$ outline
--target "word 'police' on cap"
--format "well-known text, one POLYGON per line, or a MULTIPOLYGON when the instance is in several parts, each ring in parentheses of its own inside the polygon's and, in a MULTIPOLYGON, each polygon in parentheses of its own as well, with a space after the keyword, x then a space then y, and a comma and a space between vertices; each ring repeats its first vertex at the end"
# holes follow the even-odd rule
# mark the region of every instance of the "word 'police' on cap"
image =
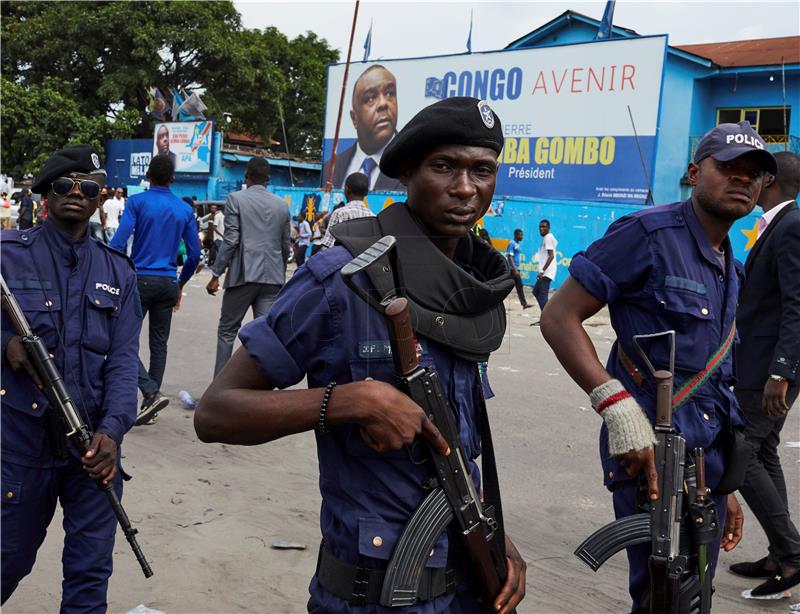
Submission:
POLYGON ((99 155, 94 148, 88 145, 76 145, 56 151, 44 164, 31 189, 33 193, 42 194, 48 190, 54 179, 73 173, 81 173, 85 174, 96 173, 107 174, 101 167, 99 155))
POLYGON ((503 147, 504 139, 499 119, 486 101, 470 97, 451 97, 443 100, 422 109, 409 121, 389 144, 381 157, 380 164, 381 171, 388 177, 397 178, 404 163, 435 147, 443 145, 457 145, 485 147, 493 150, 499 155, 503 147))
POLYGON ((777 171, 777 165, 773 155, 766 149, 766 144, 760 135, 753 129, 748 121, 744 120, 738 123, 724 123, 719 125, 706 133, 701 140, 695 154, 694 160, 696 164, 708 156, 723 162, 732 160, 750 152, 757 152, 757 156, 763 169, 771 174, 775 175, 777 171))

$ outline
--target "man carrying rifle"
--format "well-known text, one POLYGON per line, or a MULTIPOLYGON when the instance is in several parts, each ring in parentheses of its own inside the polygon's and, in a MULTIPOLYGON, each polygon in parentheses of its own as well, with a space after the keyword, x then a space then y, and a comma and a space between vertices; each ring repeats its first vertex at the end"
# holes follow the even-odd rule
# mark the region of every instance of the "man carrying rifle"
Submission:
MULTIPOLYGON (((546 308, 541 319, 542 333, 569 374, 589 394, 593 406, 604 420, 599 440, 605 484, 612 492, 616 517, 620 518, 637 513, 638 478, 643 473, 650 501, 658 500, 657 474, 654 459, 655 385, 633 342, 633 336, 675 330, 675 399, 682 402, 674 408, 673 426, 686 440, 686 451, 704 448, 706 482, 714 500, 723 530, 716 542, 728 552, 741 540, 743 517, 736 497, 719 494, 718 485, 735 460, 726 451, 730 432, 744 423, 731 387, 734 382, 732 343, 742 264, 735 261, 727 234, 733 222, 751 212, 759 196, 765 172, 775 173, 775 161, 759 135, 746 122, 719 125, 704 136, 686 173, 693 190, 690 200, 647 209, 625 216, 610 226, 605 235, 573 258, 568 279, 546 308), (616 339, 605 369, 581 323, 608 304, 616 339)), ((630 571, 629 586, 635 612, 641 612, 650 582, 648 568, 651 545, 647 543, 628 548, 630 571)), ((670 369, 670 350, 664 339, 643 346, 656 369, 670 369)), ((720 549, 712 543, 709 561, 713 570, 720 549)))
MULTIPOLYGON (((195 413, 195 428, 201 440, 253 445, 315 428, 320 471, 322 547, 316 574, 310 585, 309 612, 511 612, 525 595, 525 564, 515 547, 505 538, 504 583, 491 603, 479 600, 478 589, 456 531, 443 531, 425 558, 415 605, 406 610, 379 605, 384 576, 404 527, 430 491, 433 474, 426 443, 439 455, 451 454, 450 445, 418 405, 396 388, 388 321, 345 284, 340 271, 357 254, 339 244, 313 257, 288 283, 265 318, 259 318, 239 332, 243 345, 212 383, 195 413), (309 390, 281 390, 299 383, 306 376, 309 390)), ((469 231, 490 206, 503 139, 500 123, 487 103, 471 98, 453 98, 436 103, 417 114, 388 146, 381 159, 382 173, 401 180, 408 190, 407 203, 394 204, 377 217, 354 220, 338 225, 334 235, 346 245, 356 237, 368 246, 384 235, 397 236, 397 261, 411 307, 420 365, 437 369, 448 407, 458 428, 467 471, 477 489, 481 481, 474 459, 490 445, 480 425, 485 409, 476 363, 498 346, 505 328, 503 300, 514 286, 502 257, 469 231), (371 237, 362 229, 379 229, 371 237)), ((370 287, 365 275, 357 274, 359 286, 370 287)))
POLYGON ((133 265, 125 256, 87 235, 89 219, 97 208, 106 174, 95 151, 90 146, 80 145, 57 151, 46 161, 32 189, 48 198, 49 216, 40 228, 2 232, 2 275, 34 332, 46 346, 81 417, 95 434, 83 457, 67 442, 61 412, 50 405, 42 382, 5 308, 2 314, 2 389, 0 393, 2 429, 2 603, 11 596, 21 579, 30 572, 58 502, 63 510, 65 532, 61 612, 105 612, 117 520, 104 492, 97 486, 113 484, 119 498, 122 493, 122 477, 118 466, 121 441, 135 419, 138 342, 141 324, 133 265))

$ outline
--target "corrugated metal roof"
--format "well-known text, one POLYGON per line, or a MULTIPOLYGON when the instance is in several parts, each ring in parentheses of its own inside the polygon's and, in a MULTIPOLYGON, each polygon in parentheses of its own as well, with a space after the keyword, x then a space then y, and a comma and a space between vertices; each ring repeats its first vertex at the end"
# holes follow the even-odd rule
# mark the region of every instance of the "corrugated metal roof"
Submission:
POLYGON ((689 45, 675 45, 676 48, 709 59, 721 67, 753 66, 791 64, 800 63, 800 36, 785 37, 689 45))
MULTIPOLYGON (((285 159, 265 157, 266 159, 271 166, 282 166, 308 170, 321 170, 322 166, 321 163, 317 163, 299 162, 285 159)), ((247 163, 253 156, 249 155, 237 154, 226 152, 222 154, 222 159, 227 161, 247 163)))

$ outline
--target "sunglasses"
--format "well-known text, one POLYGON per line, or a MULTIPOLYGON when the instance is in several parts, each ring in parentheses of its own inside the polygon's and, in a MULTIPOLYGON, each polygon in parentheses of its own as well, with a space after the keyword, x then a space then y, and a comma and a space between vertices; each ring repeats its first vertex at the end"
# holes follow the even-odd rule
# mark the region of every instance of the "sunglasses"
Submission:
POLYGON ((56 195, 65 196, 69 194, 73 189, 75 184, 78 184, 80 191, 84 197, 91 199, 97 197, 101 189, 100 185, 94 181, 85 179, 81 180, 65 177, 56 178, 52 183, 52 190, 56 195))

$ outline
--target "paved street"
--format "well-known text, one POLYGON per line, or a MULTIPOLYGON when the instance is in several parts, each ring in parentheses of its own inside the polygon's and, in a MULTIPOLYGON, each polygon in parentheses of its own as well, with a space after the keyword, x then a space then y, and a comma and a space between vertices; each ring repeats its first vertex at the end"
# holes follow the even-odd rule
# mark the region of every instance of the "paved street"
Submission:
MULTIPOLYGON (((124 503, 156 575, 145 581, 121 533, 117 539, 115 571, 110 584, 110 612, 125 612, 141 603, 170 614, 239 612, 304 613, 308 581, 314 570, 319 539, 317 467, 313 435, 305 434, 254 448, 199 443, 192 428, 192 414, 177 402, 178 391, 184 388, 199 398, 211 378, 221 297, 209 297, 203 289, 209 275, 203 272, 188 284, 182 308, 173 321, 164 391, 174 400, 154 426, 136 428, 124 439, 124 466, 135 478, 126 484, 124 503), (274 550, 269 546, 278 539, 307 544, 307 550, 274 550)), ((528 596, 519 609, 520 614, 627 612, 626 563, 622 554, 612 559, 595 575, 571 554, 584 537, 612 519, 609 493, 604 489, 597 456, 597 433, 601 421, 591 410, 588 399, 564 373, 533 323, 538 317, 538 308, 522 312, 514 295, 508 300, 510 329, 505 343, 490 362, 490 381, 498 397, 490 402, 504 501, 507 530, 528 562, 528 596)), ((726 572, 730 563, 760 558, 765 552, 765 538, 747 509, 744 543, 732 554, 722 554, 714 613, 788 612, 788 603, 800 601, 800 589, 791 601, 743 601, 740 592, 756 584, 726 572)), ((8 613, 56 612, 60 593, 60 522, 53 523, 34 570, 3 609, 8 613)), ((795 521, 800 520, 800 448, 781 447, 795 521)), ((606 317, 601 314, 587 326, 604 359, 614 338, 606 317)), ((786 441, 800 441, 800 409, 796 405, 784 430, 786 441)))

